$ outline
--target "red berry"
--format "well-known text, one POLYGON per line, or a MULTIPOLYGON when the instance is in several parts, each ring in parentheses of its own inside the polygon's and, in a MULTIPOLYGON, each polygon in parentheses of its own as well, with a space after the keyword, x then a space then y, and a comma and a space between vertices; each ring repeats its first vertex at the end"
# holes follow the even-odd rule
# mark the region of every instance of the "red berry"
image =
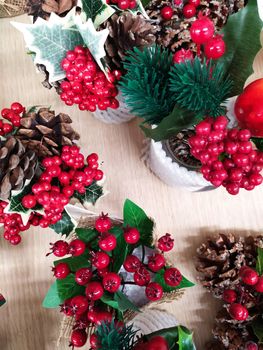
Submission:
POLYGON ((140 235, 139 231, 135 228, 126 228, 124 232, 124 238, 126 242, 126 243, 131 244, 135 244, 139 241, 140 237, 140 235))
POLYGON ((121 279, 119 275, 115 273, 111 272, 108 272, 103 278, 103 279, 102 283, 105 290, 111 293, 116 293, 119 288, 121 283, 121 279))
POLYGON ((156 301, 161 299, 163 295, 163 289, 161 285, 155 282, 151 282, 146 286, 145 293, 148 299, 152 301, 156 301))
POLYGON ((213 22, 207 17, 205 16, 200 16, 198 19, 193 22, 190 31, 191 38, 195 43, 199 44, 203 44, 213 37, 214 31, 215 30, 213 22))
POLYGON ((128 255, 125 260, 123 265, 126 271, 133 273, 137 271, 137 270, 141 265, 141 261, 136 256, 132 255, 128 255))
POLYGON ((19 103, 17 102, 15 102, 11 104, 11 108, 15 113, 20 114, 23 112, 24 112, 25 108, 19 103))
POLYGON ((100 299, 103 295, 103 287, 100 282, 92 281, 94 282, 89 282, 86 287, 85 293, 88 299, 95 301, 96 300, 100 299))
POLYGON ((69 274, 70 273, 70 269, 67 263, 59 263, 51 270, 54 272, 54 276, 58 279, 62 279, 66 278, 69 274))
POLYGON ((110 257, 104 252, 99 252, 101 251, 97 252, 96 252, 92 258, 92 263, 97 269, 101 269, 105 268, 109 265, 110 261, 110 257))
POLYGON ((169 346, 168 343, 164 337, 160 336, 154 336, 148 341, 145 348, 143 349, 148 350, 169 350, 169 346))
POLYGON ((130 4, 129 0, 118 0, 118 6, 121 10, 125 10, 129 9, 130 4))
POLYGON ((169 20, 171 19, 173 15, 173 11, 172 7, 168 6, 164 6, 161 10, 160 12, 161 16, 164 20, 169 20))
POLYGON ((191 60, 193 59, 193 55, 192 51, 183 49, 179 49, 173 56, 173 62, 177 64, 183 63, 187 60, 191 60))
POLYGON ((196 12, 196 7, 193 5, 189 3, 187 4, 183 7, 183 13, 186 19, 187 18, 191 18, 195 16, 196 12))
POLYGON ((35 196, 33 195, 27 195, 22 198, 22 204, 25 208, 29 209, 35 207, 37 202, 35 196))
POLYGON ((228 303, 232 304, 233 303, 237 300, 237 293, 233 290, 229 289, 225 289, 227 290, 224 290, 223 295, 223 300, 228 303))
POLYGON ((254 288, 257 292, 262 293, 263 293, 263 276, 262 276, 258 278, 258 282, 254 285, 254 288))
POLYGON ((232 318, 239 321, 245 321, 247 319, 248 315, 248 311, 246 307, 242 306, 243 305, 236 303, 234 303, 230 305, 229 309, 229 313, 232 318))
POLYGON ((108 214, 104 214, 102 213, 100 217, 96 220, 95 225, 96 230, 101 233, 107 232, 111 227, 111 221, 109 217, 108 218, 108 214))
POLYGON ((257 350, 259 349, 257 344, 251 341, 247 342, 245 345, 245 349, 243 350, 257 350))
POLYGON ((144 286, 148 284, 149 283, 151 278, 150 274, 144 267, 140 267, 134 274, 134 281, 136 284, 140 286, 144 286))
POLYGON ((156 253, 148 258, 148 267, 151 271, 156 272, 163 268, 165 265, 165 259, 163 255, 161 254, 156 253))
POLYGON ((179 286, 182 280, 182 275, 180 271, 176 268, 172 267, 165 270, 164 277, 165 283, 170 286, 174 287, 179 286))
POLYGON ((85 331, 86 330, 81 330, 77 329, 72 331, 71 338, 70 346, 76 347, 80 347, 84 346, 87 340, 87 335, 85 331))
POLYGON ((81 255, 85 252, 86 246, 86 245, 82 240, 78 239, 74 239, 74 240, 70 242, 69 247, 69 254, 71 254, 73 256, 77 256, 81 255))
POLYGON ((77 295, 71 299, 71 305, 73 314, 78 315, 80 315, 84 313, 88 309, 89 305, 87 298, 81 295, 77 295))
POLYGON ((80 269, 76 271, 75 276, 75 281, 80 285, 86 285, 90 280, 92 276, 92 270, 88 268, 80 268, 80 269))
POLYGON ((174 245, 174 239, 172 239, 170 234, 168 233, 166 233, 166 234, 158 239, 158 249, 159 249, 164 252, 167 252, 173 249, 174 245))
POLYGON ((259 277, 256 271, 255 271, 249 267, 244 268, 246 269, 241 270, 239 275, 244 283, 248 285, 256 285, 258 281, 259 277))
POLYGON ((95 325, 99 325, 103 322, 106 323, 104 322, 110 323, 112 320, 112 314, 110 312, 106 311, 97 311, 99 312, 95 312, 95 317, 94 321, 95 325))
POLYGON ((58 257, 62 257, 68 254, 68 246, 69 246, 67 242, 60 240, 58 241, 57 241, 53 244, 51 244, 51 251, 54 255, 58 257))
POLYGON ((13 234, 9 240, 9 242, 13 245, 18 245, 21 241, 21 236, 19 234, 15 234, 14 236, 13 234))
POLYGON ((188 3, 196 7, 198 7, 200 4, 200 0, 188 0, 188 3))
POLYGON ((100 238, 99 243, 99 248, 105 251, 111 251, 115 249, 117 244, 117 240, 115 236, 112 234, 106 233, 100 238))
POLYGON ((205 45, 204 51, 207 58, 210 59, 217 59, 221 57, 225 52, 225 43, 221 35, 216 35, 216 36, 208 41, 205 45))
POLYGON ((90 345, 92 350, 96 350, 98 345, 98 336, 94 333, 93 332, 90 336, 90 345))

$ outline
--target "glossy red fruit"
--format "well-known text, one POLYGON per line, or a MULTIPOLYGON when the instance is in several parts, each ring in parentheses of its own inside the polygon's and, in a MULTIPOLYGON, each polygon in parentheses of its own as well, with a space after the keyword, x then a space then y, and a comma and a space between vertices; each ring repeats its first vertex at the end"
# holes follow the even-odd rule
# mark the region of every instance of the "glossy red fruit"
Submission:
POLYGON ((110 312, 106 311, 100 311, 96 313, 95 322, 96 325, 100 325, 103 322, 111 322, 112 320, 112 314, 110 312))
POLYGON ((29 195, 31 194, 24 196, 22 199, 22 204, 25 208, 30 209, 35 207, 37 202, 36 197, 33 195, 29 195))
POLYGON ((161 285, 155 282, 151 282, 146 286, 145 293, 148 299, 152 301, 156 301, 161 299, 163 295, 163 289, 161 285))
POLYGON ((22 113, 25 109, 19 102, 13 102, 11 105, 11 110, 18 114, 22 113))
POLYGON ((172 267, 165 270, 164 277, 165 283, 170 286, 174 287, 179 286, 182 280, 182 275, 180 271, 176 268, 172 267))
POLYGON ((255 290, 260 293, 263 293, 263 276, 262 276, 258 278, 258 282, 257 283, 254 287, 255 290))
POLYGON ((108 218, 108 214, 104 214, 102 213, 100 217, 96 220, 95 225, 96 230, 101 233, 107 232, 111 227, 111 221, 109 217, 108 218))
POLYGON ((168 343, 164 337, 160 336, 155 336, 148 341, 147 346, 147 350, 169 350, 169 346, 168 343))
POLYGON ((86 287, 85 293, 88 299, 93 301, 98 300, 102 297, 104 293, 102 284, 100 282, 94 281, 93 282, 89 282, 86 287))
POLYGON ((161 9, 160 14, 161 12, 161 17, 165 20, 169 20, 171 19, 173 15, 173 11, 172 7, 168 6, 165 6, 161 9))
POLYGON ((88 268, 80 268, 80 269, 76 271, 75 276, 75 281, 80 285, 86 285, 90 280, 92 276, 92 270, 88 268))
POLYGON ((78 256, 82 255, 85 251, 86 247, 86 245, 82 240, 78 239, 74 239, 74 240, 70 242, 69 247, 69 254, 71 254, 73 256, 78 256))
POLYGON ((248 316, 248 312, 247 308, 242 305, 237 303, 234 303, 230 305, 229 309, 229 313, 233 319, 240 321, 244 321, 246 320, 248 316))
POLYGON ((165 261, 166 263, 164 256, 162 254, 156 253, 148 258, 148 267, 151 271, 156 272, 163 268, 165 265, 165 261))
MULTIPOLYGON (((68 243, 62 240, 58 240, 60 241, 56 241, 53 245, 51 242, 51 251, 54 255, 58 257, 62 257, 68 254, 68 243)), ((47 254, 48 255, 51 253, 47 254)))
POLYGON ((54 271, 54 276, 58 279, 63 279, 67 277, 69 275, 70 271, 69 265, 66 263, 59 263, 53 268, 52 269, 53 273, 54 271))
POLYGON ((223 300, 228 303, 232 304, 233 303, 237 300, 237 293, 233 290, 229 289, 225 289, 227 290, 224 290, 223 295, 223 300))
POLYGON ((188 3, 196 7, 198 7, 200 4, 200 0, 188 0, 188 3))
POLYGON ((217 59, 221 57, 225 52, 225 43, 221 35, 216 35, 216 36, 208 41, 205 45, 204 51, 205 55, 208 59, 217 59))
POLYGON ((133 255, 128 255, 125 260, 123 265, 126 271, 133 273, 137 271, 137 270, 141 265, 142 264, 138 257, 137 257, 133 255))
POLYGON ((85 331, 86 330, 80 330, 76 329, 78 330, 73 330, 71 335, 71 339, 70 346, 75 347, 80 347, 84 346, 87 340, 87 335, 85 331))
POLYGON ((73 297, 71 300, 71 305, 73 314, 77 315, 81 315, 82 314, 86 311, 87 311, 89 304, 87 298, 81 295, 80 295, 73 297))
POLYGON ((114 235, 109 233, 105 233, 100 239, 99 241, 99 245, 100 249, 104 250, 105 251, 111 251, 115 249, 117 244, 117 240, 115 236, 114 235))
POLYGON ((140 235, 139 231, 135 228, 126 228, 124 234, 124 238, 126 242, 126 243, 131 244, 135 244, 139 241, 140 237, 140 235))
POLYGON ((166 233, 166 234, 158 239, 158 245, 157 243, 158 249, 159 249, 164 252, 167 252, 173 249, 174 245, 174 239, 172 239, 170 234, 168 233, 166 233))
POLYGON ((151 276, 150 278, 150 274, 144 267, 140 267, 134 274, 134 280, 136 284, 140 286, 144 286, 148 284, 150 282, 151 276))
POLYGON ((254 342, 250 341, 246 343, 245 346, 245 350, 258 350, 259 348, 257 344, 254 342))
POLYGON ((183 11, 184 17, 188 19, 194 17, 196 13, 196 11, 197 11, 195 6, 191 4, 187 3, 189 4, 187 4, 183 7, 183 11))
POLYGON ((191 38, 195 43, 199 44, 203 44, 213 37, 215 28, 214 29, 214 24, 212 20, 205 16, 200 16, 198 19, 193 22, 190 31, 191 38))
POLYGON ((104 252, 98 251, 100 252, 96 252, 92 258, 92 262, 93 266, 97 268, 97 269, 101 269, 105 268, 109 265, 110 261, 110 259, 109 255, 104 252))
POLYGON ((176 64, 184 63, 187 60, 192 60, 193 58, 193 54, 191 50, 179 49, 173 56, 173 62, 176 64))
POLYGON ((256 285, 258 281, 259 277, 256 271, 255 271, 251 268, 248 267, 242 271, 239 275, 240 275, 241 279, 245 284, 250 285, 256 285))
POLYGON ((105 290, 111 293, 116 293, 119 288, 121 283, 121 279, 119 275, 116 273, 112 272, 108 272, 103 278, 103 279, 102 283, 105 290))
POLYGON ((240 127, 243 129, 248 129, 252 134, 252 136, 263 137, 263 106, 262 102, 263 90, 263 78, 256 80, 247 86, 244 90, 238 97, 235 103, 235 109, 234 107, 236 118, 238 119, 240 127))
POLYGON ((96 350, 98 347, 98 336, 94 333, 93 332, 90 336, 90 345, 92 350, 96 350))

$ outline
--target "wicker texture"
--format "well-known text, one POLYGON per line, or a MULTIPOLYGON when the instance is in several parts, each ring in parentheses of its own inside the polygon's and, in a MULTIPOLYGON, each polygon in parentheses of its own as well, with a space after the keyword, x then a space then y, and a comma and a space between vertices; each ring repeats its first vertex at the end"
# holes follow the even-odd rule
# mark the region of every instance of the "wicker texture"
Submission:
POLYGON ((0 18, 17 16, 22 14, 25 13, 26 4, 26 0, 0 0, 0 18))

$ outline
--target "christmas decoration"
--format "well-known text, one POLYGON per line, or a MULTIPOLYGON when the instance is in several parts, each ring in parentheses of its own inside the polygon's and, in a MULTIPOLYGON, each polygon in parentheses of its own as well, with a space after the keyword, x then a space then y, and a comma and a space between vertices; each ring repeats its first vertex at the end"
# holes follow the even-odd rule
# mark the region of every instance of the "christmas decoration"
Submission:
POLYGON ((217 297, 221 298, 223 302, 222 308, 218 313, 216 317, 216 324, 213 330, 213 334, 216 340, 208 345, 207 349, 260 349, 263 329, 262 324, 263 311, 262 304, 263 296, 262 292, 263 256, 263 237, 236 237, 233 235, 226 235, 220 234, 219 237, 212 238, 202 244, 198 251, 198 259, 197 270, 201 272, 201 276, 202 284, 206 287, 217 297))
POLYGON ((32 225, 44 228, 49 226, 57 232, 67 235, 75 228, 75 222, 67 212, 67 206, 73 197, 82 204, 89 203, 95 204, 96 200, 103 194, 102 187, 97 183, 103 179, 103 172, 99 169, 98 158, 97 154, 92 154, 87 157, 87 161, 85 164, 85 158, 74 142, 80 137, 71 126, 72 120, 68 115, 61 113, 57 115, 48 108, 31 108, 28 112, 19 102, 13 102, 10 108, 4 108, 1 113, 4 119, 9 120, 11 124, 0 121, 2 127, 1 132, 3 136, 0 143, 0 165, 1 169, 0 186, 0 221, 4 226, 4 238, 15 245, 21 242, 20 232, 28 229, 32 225))
MULTIPOLYGON (((71 337, 72 344, 79 336, 74 333, 77 329, 82 331, 83 335, 80 339, 86 339, 90 328, 99 326, 104 322, 114 322, 109 327, 116 326, 128 312, 138 312, 140 306, 145 305, 150 301, 165 300, 170 293, 171 298, 176 298, 179 289, 194 286, 181 273, 178 269, 170 266, 164 257, 164 251, 169 251, 173 246, 173 240, 168 233, 160 238, 155 248, 153 241, 153 231, 154 223, 141 208, 129 200, 126 200, 123 211, 124 215, 123 221, 111 219, 108 215, 102 213, 99 217, 84 219, 75 231, 74 237, 69 243, 60 240, 51 245, 51 253, 64 259, 55 261, 53 270, 55 274, 56 282, 50 288, 43 302, 44 307, 53 308, 61 305, 61 311, 67 316, 73 318, 73 331, 71 337), (69 254, 71 257, 63 257, 69 254), (76 255, 76 245, 78 248, 76 255)), ((122 333, 115 338, 120 341, 122 333)), ((113 341, 112 337, 107 341, 113 341)))
POLYGON ((0 18, 9 17, 11 17, 21 15, 26 12, 26 1, 24 0, 23 1, 19 0, 2 0, 0 4, 0 18))
POLYGON ((73 0, 66 0, 62 1, 62 0, 58 1, 54 0, 45 1, 39 0, 28 0, 26 6, 26 10, 28 14, 28 15, 33 16, 33 21, 35 22, 36 21, 38 17, 40 17, 47 20, 50 16, 52 12, 53 12, 61 16, 65 15, 68 11, 72 9, 77 3, 77 1, 73 0))
POLYGON ((1 293, 0 296, 0 306, 4 305, 6 302, 6 301, 3 295, 1 293))

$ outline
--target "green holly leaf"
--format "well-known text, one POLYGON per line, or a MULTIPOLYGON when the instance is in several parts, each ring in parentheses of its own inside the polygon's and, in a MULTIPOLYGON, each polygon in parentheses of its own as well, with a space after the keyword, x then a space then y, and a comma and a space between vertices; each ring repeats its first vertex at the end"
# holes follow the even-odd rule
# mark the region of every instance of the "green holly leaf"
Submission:
POLYGON ((112 16, 115 11, 112 7, 108 5, 105 1, 101 0, 79 0, 77 6, 81 8, 82 8, 82 15, 84 14, 83 18, 85 23, 89 17, 93 22, 96 28, 110 17, 112 16))
POLYGON ((95 229, 91 228, 77 228, 75 231, 79 239, 80 239, 87 244, 94 240, 98 237, 98 233, 95 229))
POLYGON ((110 293, 104 292, 104 294, 101 298, 100 301, 109 306, 113 308, 118 310, 119 308, 119 306, 118 301, 114 300, 114 295, 110 293))
POLYGON ((71 272, 75 272, 81 268, 87 268, 91 267, 91 264, 88 258, 88 254, 86 252, 80 256, 64 258, 65 259, 61 259, 54 261, 54 265, 56 266, 60 263, 67 263, 69 267, 71 272))
POLYGON ((64 301, 59 297, 57 281, 55 281, 50 287, 42 303, 42 306, 45 308, 56 308, 64 301))
POLYGON ((71 232, 72 233, 77 225, 76 221, 69 215, 65 209, 64 209, 62 213, 62 217, 58 222, 54 224, 49 226, 52 230, 53 229, 56 233, 68 236, 71 232))
POLYGON ((158 283, 163 287, 163 291, 169 293, 176 290, 180 289, 187 288, 194 286, 195 284, 191 282, 183 276, 182 279, 181 283, 176 287, 171 287, 166 284, 164 280, 164 274, 165 270, 163 269, 161 269, 155 274, 154 281, 158 283))
POLYGON ((3 295, 1 293, 0 296, 0 306, 4 305, 6 302, 6 301, 3 295))
POLYGON ((124 311, 128 310, 137 311, 135 312, 140 312, 140 309, 127 298, 121 291, 116 291, 118 292, 114 293, 114 300, 118 303, 119 307, 119 310, 124 312, 124 311))
POLYGON ((179 345, 179 349, 177 350, 195 350, 195 347, 193 341, 193 333, 186 328, 187 327, 179 326, 178 329, 178 340, 177 344, 179 345))
POLYGON ((127 225, 133 227, 137 228, 140 233, 140 242, 141 244, 146 246, 151 247, 153 243, 153 230, 154 224, 153 220, 150 219, 142 209, 130 200, 126 199, 123 210, 124 225, 127 226, 127 225))
POLYGON ((256 137, 252 137, 251 140, 255 145, 256 146, 258 150, 263 151, 263 138, 256 137))
POLYGON ((76 198, 84 205, 84 204, 91 203, 94 205, 99 198, 103 195, 103 190, 102 186, 98 185, 97 182, 93 182, 91 185, 86 187, 86 192, 83 194, 78 193, 80 192, 75 191, 74 196, 76 198))
POLYGON ((256 270, 257 272, 260 276, 263 275, 263 249, 259 247, 257 249, 257 257, 256 270))
POLYGON ((63 302, 67 299, 71 298, 77 295, 84 295, 85 291, 85 287, 83 286, 78 285, 75 281, 75 275, 71 273, 66 278, 59 280, 57 280, 57 285, 58 295, 60 299, 63 302))
POLYGON ((254 333, 258 339, 259 343, 262 344, 263 344, 263 315, 261 315, 261 316, 252 322, 252 328, 254 333))
POLYGON ((219 61, 223 63, 226 71, 234 82, 234 86, 232 90, 233 96, 240 94, 243 90, 244 83, 253 71, 253 67, 252 66, 255 56, 261 47, 260 40, 260 34, 262 27, 262 22, 258 14, 257 0, 249 0, 246 6, 238 12, 230 16, 221 33, 224 35, 224 41, 226 45, 226 52, 219 61))
POLYGON ((34 62, 36 64, 41 64, 45 65, 47 70, 49 73, 49 82, 53 82, 65 78, 65 72, 61 67, 60 63, 65 56, 68 50, 72 50, 75 46, 84 44, 84 40, 75 25, 71 25, 74 23, 76 8, 74 7, 65 17, 61 17, 52 12, 48 21, 42 19, 39 16, 34 24, 30 24, 11 22, 15 27, 23 33, 27 48, 35 53, 34 62))

